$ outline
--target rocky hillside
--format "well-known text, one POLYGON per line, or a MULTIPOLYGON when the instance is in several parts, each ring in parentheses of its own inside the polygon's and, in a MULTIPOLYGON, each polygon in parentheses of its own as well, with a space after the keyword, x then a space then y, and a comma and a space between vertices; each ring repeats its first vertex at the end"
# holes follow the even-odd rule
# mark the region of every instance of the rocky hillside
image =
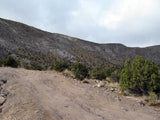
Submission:
POLYGON ((5 58, 9 55, 10 55, 16 58, 22 62, 24 66, 33 65, 38 65, 45 66, 54 64, 55 62, 60 60, 63 61, 71 62, 72 63, 77 62, 81 62, 89 66, 106 66, 123 65, 124 61, 128 58, 133 58, 137 55, 141 55, 145 57, 153 60, 157 63, 159 63, 160 61, 160 46, 155 46, 144 48, 130 48, 120 44, 99 44, 85 41, 80 39, 67 36, 55 33, 51 33, 43 31, 38 29, 21 23, 10 21, 11 20, 0 19, 0 58, 5 58))

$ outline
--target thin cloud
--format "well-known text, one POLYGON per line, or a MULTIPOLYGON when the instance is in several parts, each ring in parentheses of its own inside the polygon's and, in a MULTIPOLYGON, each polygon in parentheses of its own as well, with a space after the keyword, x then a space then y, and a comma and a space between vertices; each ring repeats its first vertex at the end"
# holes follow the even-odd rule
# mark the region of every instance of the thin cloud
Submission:
POLYGON ((100 0, 102 1, 96 0, 72 0, 68 1, 64 0, 25 0, 21 1, 17 0, 0 0, 0 17, 8 19, 14 20, 25 23, 50 32, 65 34, 87 40, 99 43, 120 43, 124 44, 128 46, 140 46, 140 47, 153 45, 160 44, 160 21, 160 0, 133 0, 135 1, 127 0, 100 0))

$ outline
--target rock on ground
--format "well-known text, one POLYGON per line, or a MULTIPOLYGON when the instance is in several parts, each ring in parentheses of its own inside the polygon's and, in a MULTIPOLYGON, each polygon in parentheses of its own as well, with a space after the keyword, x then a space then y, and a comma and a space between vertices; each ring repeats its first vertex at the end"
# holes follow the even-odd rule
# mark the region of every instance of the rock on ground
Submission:
POLYGON ((6 99, 4 97, 0 96, 0 105, 4 105, 2 104, 4 103, 6 99))

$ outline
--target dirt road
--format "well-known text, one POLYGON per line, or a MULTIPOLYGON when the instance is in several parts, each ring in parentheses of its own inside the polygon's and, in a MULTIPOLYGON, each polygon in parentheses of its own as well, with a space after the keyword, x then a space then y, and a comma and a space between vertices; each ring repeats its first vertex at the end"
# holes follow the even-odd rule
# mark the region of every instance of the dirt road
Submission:
POLYGON ((146 106, 140 106, 136 101, 127 99, 122 96, 122 101, 116 100, 117 95, 115 93, 111 93, 105 92, 103 88, 95 88, 90 84, 85 84, 78 81, 70 78, 66 78, 62 75, 51 71, 34 71, 22 69, 4 68, 0 68, 0 78, 6 79, 7 83, 4 87, 4 89, 8 90, 9 94, 7 97, 7 101, 3 104, 2 108, 2 112, 0 114, 0 120, 160 120, 160 112, 153 108, 146 106))

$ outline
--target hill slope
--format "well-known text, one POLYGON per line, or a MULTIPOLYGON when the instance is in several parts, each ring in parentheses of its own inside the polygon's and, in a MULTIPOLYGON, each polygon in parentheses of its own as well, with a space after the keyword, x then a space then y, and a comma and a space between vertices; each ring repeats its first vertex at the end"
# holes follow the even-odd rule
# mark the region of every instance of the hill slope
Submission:
POLYGON ((118 119, 127 120, 143 120, 160 120, 160 111, 155 111, 152 107, 144 106, 140 106, 135 100, 127 99, 121 96, 121 101, 116 100, 117 96, 114 92, 106 92, 102 89, 98 88, 93 88, 91 84, 85 84, 73 79, 68 78, 64 78, 61 74, 54 73, 51 71, 42 71, 44 72, 37 71, 33 71, 22 69, 4 68, 0 68, 0 78, 8 81, 3 87, 3 88, 9 92, 6 102, 2 105, 2 112, 0 112, 0 120, 60 120, 120 120, 118 119))
POLYGON ((76 62, 78 61, 83 63, 89 66, 105 66, 122 65, 123 62, 128 58, 133 58, 137 55, 141 55, 145 57, 145 58, 149 58, 153 60, 158 63, 160 62, 160 46, 156 46, 144 48, 130 48, 120 44, 100 44, 89 42, 79 39, 71 37, 64 35, 53 33, 49 33, 24 24, 3 19, 0 19, 0 57, 3 58, 8 57, 6 56, 11 55, 15 57, 21 61, 26 66, 31 64, 32 65, 40 65, 42 66, 51 65, 55 63, 55 61, 62 60, 70 62, 76 62))

